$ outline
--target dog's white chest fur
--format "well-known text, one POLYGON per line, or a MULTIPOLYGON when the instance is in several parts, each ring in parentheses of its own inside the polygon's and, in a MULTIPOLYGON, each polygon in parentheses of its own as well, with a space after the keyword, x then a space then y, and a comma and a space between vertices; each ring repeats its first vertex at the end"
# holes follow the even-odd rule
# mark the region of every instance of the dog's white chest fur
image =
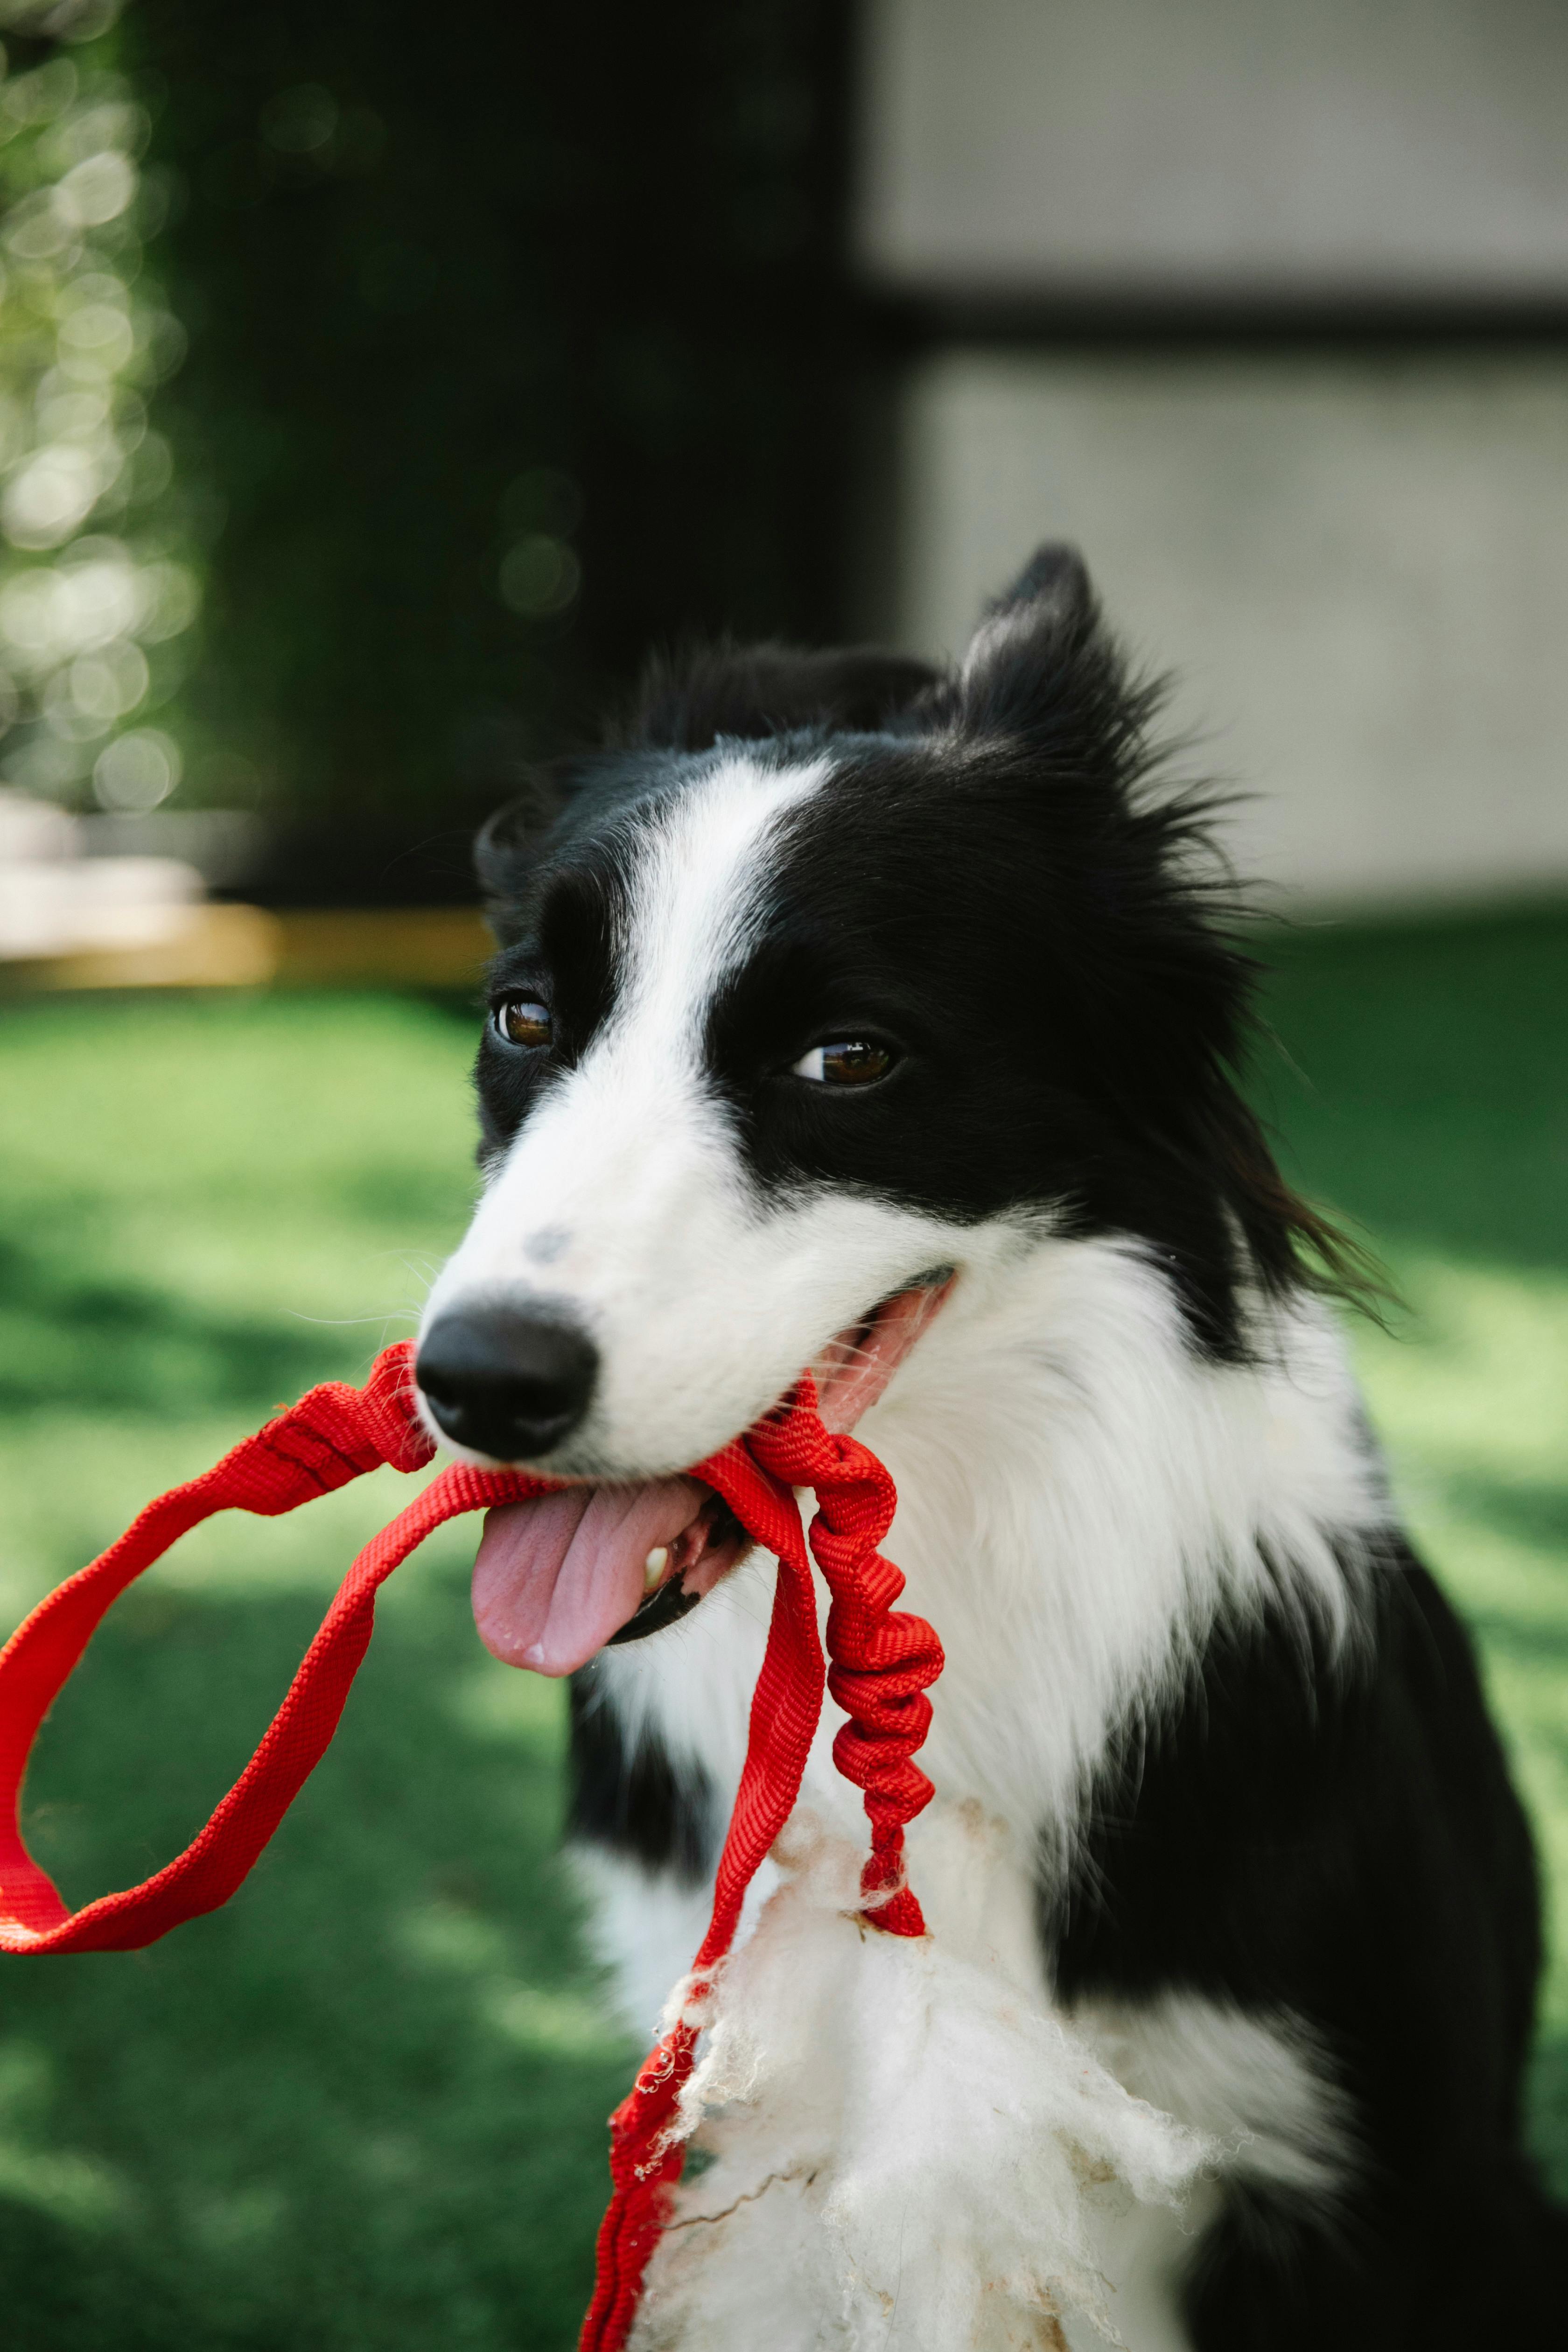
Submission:
POLYGON ((1074 2313, 1121 2333, 1110 2312, 1117 2292, 1103 2277, 1110 2233, 1137 2206, 1179 2213, 1210 2150, 1206 2140, 1125 2092, 1081 2034, 1056 2012, 1014 1916, 1008 1833, 972 1806, 940 1806, 925 1824, 919 1849, 931 1934, 913 1942, 869 1930, 857 1919, 858 1849, 800 1813, 779 1844, 785 1877, 714 1995, 698 2070, 681 2102, 704 2165, 686 2181, 647 2278, 636 2346, 644 2352, 733 2352, 756 2340, 762 2314, 769 2346, 888 2347, 889 2352, 1006 2352, 1016 2345, 1060 2340, 1041 2330, 1074 2313))
MULTIPOLYGON (((990 2352, 1016 2345, 1127 2341, 1138 2352, 1181 2344, 1173 2284, 1224 2170, 1251 2174, 1308 2199, 1332 2195, 1346 2164, 1346 2117, 1300 2026, 1192 1996, 1058 2017, 1042 1969, 1038 1906, 1070 1856, 1085 1784, 1130 1707, 1158 1706, 1218 1610, 1277 1596, 1282 1561, 1297 1604, 1354 1641, 1355 1596, 1343 1568, 1345 1531, 1377 1524, 1383 1502, 1355 1430, 1356 1401, 1331 1326, 1310 1307, 1275 1321, 1272 1349, 1247 1368, 1199 1364, 1184 1346, 1169 1291, 1131 1249, 1002 1232, 986 1275, 972 1277, 863 1430, 899 1481, 900 1509, 887 1546, 948 1651, 925 1751, 940 1801, 910 1834, 910 1871, 949 1978, 908 1984, 831 1908, 799 1942, 810 1965, 770 1967, 771 2000, 794 1984, 772 2057, 741 2035, 759 2093, 704 2126, 717 2160, 689 2185, 638 2343, 739 2352, 759 2307, 770 2310, 769 2345, 805 2344, 990 2352), (1105 2067, 1100 2098, 1074 2113, 1059 2105, 1072 2069, 1105 2067), (925 2032, 955 2044, 930 2082, 907 2093, 925 2032), (895 2210, 920 2242, 890 2244, 895 2210)), ((678 1765, 700 1766, 727 1805, 735 1787, 765 1627, 772 1564, 753 1560, 679 1628, 602 1660, 603 1688, 629 1738, 653 1728, 678 1765)), ((645 2032, 700 1937, 707 1895, 597 1854, 583 1858, 623 2002, 645 2032)), ((858 1797, 831 1767, 832 1706, 808 1767, 804 1800, 850 1855, 864 1840, 858 1797)), ((714 2088, 743 2082, 746 2067, 731 2049, 714 2088)), ((769 1870, 752 1896, 752 1919, 780 1882, 769 1870)))

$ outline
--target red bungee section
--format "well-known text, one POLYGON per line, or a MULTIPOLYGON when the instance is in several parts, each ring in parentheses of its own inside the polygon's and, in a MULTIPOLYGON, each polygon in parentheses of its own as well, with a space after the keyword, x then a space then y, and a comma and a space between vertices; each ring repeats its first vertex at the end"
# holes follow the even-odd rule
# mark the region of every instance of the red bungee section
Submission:
MULTIPOLYGON (((334 1382, 315 1389, 200 1476, 156 1499, 106 1553, 41 1602, 0 1653, 0 1952, 28 1955, 138 1948, 226 1900, 243 1881, 331 1738, 373 1628, 375 1591, 403 1559, 447 1517, 540 1495, 558 1481, 449 1465, 357 1557, 252 1759, 191 1845, 152 1878, 71 1912, 26 1848, 18 1821, 22 1781, 37 1728, 110 1605, 182 1535, 222 1508, 279 1516, 384 1464, 412 1473, 429 1464, 435 1451, 415 1411, 412 1342, 384 1350, 363 1391, 334 1382)), ((924 1621, 893 1609, 904 1580, 877 1549, 895 1509, 894 1484, 877 1458, 851 1437, 824 1428, 808 1376, 790 1402, 689 1474, 721 1494, 751 1535, 780 1561, 768 1642, 752 1706, 747 1758, 717 1874, 713 1916, 694 1969, 710 1984, 731 1947, 748 1885, 795 1804, 826 1685, 848 1717, 833 1745, 837 1769, 864 1790, 872 1849, 862 1876, 869 1925, 905 1937, 924 1933, 919 1905, 902 1880, 902 1830, 933 1793, 912 1759, 931 1724, 928 1687, 942 1669, 942 1646, 924 1621), (818 1637, 811 1568, 793 1489, 816 1493, 809 1545, 832 1593, 826 1668, 818 1637)), ((683 2023, 653 2052, 612 2123, 612 2199, 599 2234, 596 2290, 580 2337, 584 2352, 621 2352, 683 2157, 667 2133, 693 2059, 698 2028, 683 2023)))

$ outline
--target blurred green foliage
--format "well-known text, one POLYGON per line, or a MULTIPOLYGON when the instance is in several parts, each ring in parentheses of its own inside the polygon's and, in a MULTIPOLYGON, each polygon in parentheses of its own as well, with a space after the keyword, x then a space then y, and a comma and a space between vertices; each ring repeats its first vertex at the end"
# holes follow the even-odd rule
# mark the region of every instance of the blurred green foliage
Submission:
POLYGON ((254 9, 213 8, 208 0, 134 0, 119 35, 153 119, 151 157, 175 195, 161 247, 190 355, 160 409, 181 478, 205 502, 211 529, 204 658, 184 698, 194 797, 248 801, 297 819, 454 828, 490 810, 527 758, 592 720, 653 641, 698 628, 822 633, 836 622, 838 459, 847 354, 839 326, 837 58, 847 20, 826 0, 675 0, 653 11, 594 0, 569 11, 472 6, 450 23, 394 0, 280 0, 254 9))
POLYGON ((8 464, 0 558, 0 721, 14 720, 3 773, 27 790, 139 812, 164 798, 260 810, 281 830, 264 896, 314 903, 470 896, 466 837, 538 754, 590 733, 652 644, 719 629, 830 636, 839 623, 846 429, 855 352, 838 260, 847 16, 826 0, 676 0, 654 12, 599 0, 572 11, 522 11, 487 0, 450 26, 398 0, 287 0, 239 10, 184 0, 0 0, 12 50, 0 87, 0 232, 11 280, 0 332, 0 465, 8 464))
MULTIPOLYGON (((178 696, 197 600, 191 499, 174 479, 170 445, 149 423, 148 399, 182 358, 184 340, 146 254, 167 209, 167 182, 139 168, 151 121, 120 64, 113 31, 88 39, 41 40, 20 35, 0 57, 0 778, 38 794, 140 813, 162 801, 180 782, 181 747, 163 725, 146 725, 178 696)), ((55 13, 89 33, 106 13, 72 0, 55 13)), ((0 8, 0 26, 40 14, 11 0, 0 8)))

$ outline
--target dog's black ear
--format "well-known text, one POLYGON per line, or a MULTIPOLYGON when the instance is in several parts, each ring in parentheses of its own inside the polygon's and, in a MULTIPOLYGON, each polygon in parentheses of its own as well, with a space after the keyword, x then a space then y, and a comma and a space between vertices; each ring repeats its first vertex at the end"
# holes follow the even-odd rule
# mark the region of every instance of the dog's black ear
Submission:
POLYGON ((678 656, 656 658, 647 667, 619 740, 626 745, 700 752, 723 738, 754 741, 807 730, 871 733, 894 723, 937 684, 938 672, 922 660, 867 646, 837 651, 798 649, 770 643, 745 647, 724 642, 678 656))
POLYGON ((1038 548, 1012 585, 988 606, 964 656, 958 680, 957 714, 961 725, 973 731, 1029 734, 1058 717, 1065 693, 1118 659, 1104 630, 1098 603, 1081 554, 1070 545, 1052 541, 1038 548))
POLYGON ((557 819, 570 793, 558 769, 544 767, 529 770, 519 793, 485 823, 473 845, 473 862, 489 924, 501 944, 508 944, 510 911, 521 898, 542 839, 557 819))

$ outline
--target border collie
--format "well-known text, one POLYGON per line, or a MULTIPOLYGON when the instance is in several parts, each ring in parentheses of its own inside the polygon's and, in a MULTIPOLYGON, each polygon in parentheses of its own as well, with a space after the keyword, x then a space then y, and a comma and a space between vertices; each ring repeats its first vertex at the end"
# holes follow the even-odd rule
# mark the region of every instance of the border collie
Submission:
MULTIPOLYGON (((485 1187, 469 1232, 433 1289, 417 1362, 426 1412, 458 1454, 579 1482, 485 1538, 474 1589, 481 1633, 500 1656, 573 1679, 570 1829, 626 2012, 647 2032, 700 1940, 762 1651, 773 1570, 682 1471, 749 1425, 813 1365, 830 1422, 852 1423, 895 1475, 900 1502, 887 1549, 947 1650, 924 1764, 939 1801, 910 1837, 910 1877, 939 1932, 965 1933, 963 1902, 941 1893, 940 1816, 994 1825, 999 1965, 1074 2023, 1125 2087, 1222 2150, 1180 2222, 1105 2244, 1119 2341, 1207 2352, 1422 2352, 1551 2341, 1568 2306, 1568 2237, 1521 2145, 1521 2098, 1541 1948, 1532 1848, 1460 1625, 1407 1544, 1325 1294, 1354 1286, 1354 1255, 1284 1183, 1235 1076, 1247 1045, 1251 965, 1232 937, 1201 798, 1161 783, 1155 692, 1131 677, 1074 551, 1047 546, 984 616, 956 675, 889 654, 719 648, 654 670, 610 748, 561 763, 482 835, 478 866, 500 947, 478 1072, 485 1187)), ((763 2298, 746 2328, 647 2336, 697 2347, 883 2343, 829 2312, 788 2324, 763 2298)), ((804 1790, 817 1820, 856 1838, 858 1799, 835 1776, 823 1732, 804 1790)), ((973 2342, 1101 2342, 1047 2318, 973 2342)))

